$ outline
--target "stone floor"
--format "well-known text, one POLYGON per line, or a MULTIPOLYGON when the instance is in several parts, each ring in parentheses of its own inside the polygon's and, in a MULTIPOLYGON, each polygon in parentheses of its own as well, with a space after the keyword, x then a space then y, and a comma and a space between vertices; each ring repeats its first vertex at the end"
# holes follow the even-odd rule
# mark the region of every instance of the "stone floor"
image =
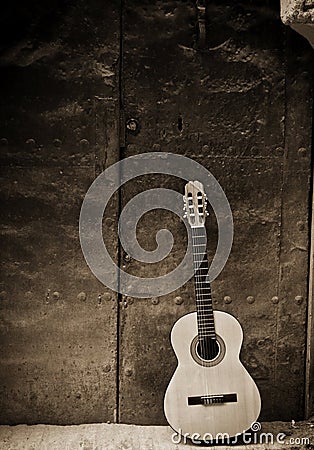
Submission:
MULTIPOLYGON (((0 426, 0 449, 11 450, 15 449, 50 450, 149 450, 178 450, 183 449, 188 450, 199 448, 198 444, 184 443, 183 437, 179 443, 179 437, 167 426, 143 426, 119 424, 86 424, 84 425, 65 426, 43 425, 29 426, 25 425, 9 426, 0 426)), ((314 450, 314 419, 305 422, 291 423, 282 422, 262 423, 260 432, 252 435, 250 444, 248 442, 249 436, 245 437, 246 445, 237 444, 232 446, 232 450, 275 450, 280 449, 299 450, 303 449, 314 450)), ((217 449, 222 450, 230 447, 224 445, 220 446, 210 446, 217 449)))

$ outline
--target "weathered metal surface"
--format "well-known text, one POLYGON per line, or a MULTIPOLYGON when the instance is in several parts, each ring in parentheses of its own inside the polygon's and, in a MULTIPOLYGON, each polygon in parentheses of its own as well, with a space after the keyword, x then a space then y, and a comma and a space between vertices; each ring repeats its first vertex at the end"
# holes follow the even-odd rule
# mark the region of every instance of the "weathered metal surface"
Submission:
MULTIPOLYGON (((116 404, 116 357, 117 295, 107 289, 95 279, 83 257, 79 243, 78 224, 81 203, 86 191, 99 170, 99 153, 107 156, 101 160, 101 169, 118 159, 118 103, 119 5, 106 5, 96 0, 68 6, 47 35, 26 35, 28 43, 23 40, 2 53, 0 76, 1 80, 1 122, 2 208, 1 231, 2 238, 1 323, 0 422, 5 423, 43 423, 66 424, 114 420, 116 404), (103 115, 110 109, 110 121, 103 115)), ((117 263, 117 206, 105 215, 104 227, 107 246, 117 263)))
POLYGON ((298 418, 304 416, 304 402, 305 362, 304 357, 306 341, 306 320, 308 279, 309 245, 309 199, 311 168, 312 113, 312 102, 313 94, 312 89, 313 71, 312 67, 313 59, 312 50, 306 42, 294 32, 287 32, 287 58, 286 103, 285 150, 282 203, 280 268, 279 279, 279 295, 280 301, 278 305, 276 352, 276 368, 274 388, 274 403, 280 402, 284 392, 290 392, 285 402, 285 408, 276 412, 275 417, 287 420, 291 418, 292 414, 298 418))
POLYGON ((311 240, 310 258, 309 269, 309 293, 308 297, 307 328, 308 337, 307 338, 306 361, 306 370, 305 403, 305 417, 308 418, 314 414, 314 331, 314 261, 314 187, 314 167, 312 167, 312 213, 311 234, 310 232, 311 240))
MULTIPOLYGON (((285 77, 290 75, 285 65, 285 36, 276 5, 260 2, 235 4, 231 2, 209 2, 208 7, 208 32, 205 50, 197 50, 196 33, 197 12, 194 2, 145 3, 127 0, 124 15, 124 112, 126 120, 137 119, 137 132, 126 127, 126 156, 148 151, 169 151, 186 155, 200 162, 214 174, 224 189, 230 202, 235 222, 235 236, 233 249, 224 271, 213 284, 215 306, 236 315, 243 327, 245 336, 242 357, 261 390, 263 403, 262 418, 269 420, 282 417, 301 417, 299 397, 304 385, 300 378, 304 360, 300 351, 294 365, 295 375, 290 378, 290 369, 280 369, 281 362, 299 345, 301 336, 305 342, 304 312, 293 320, 300 325, 296 345, 288 340, 287 329, 280 325, 285 300, 279 275, 282 265, 281 246, 293 225, 292 221, 283 226, 281 213, 291 206, 285 191, 290 156, 285 149, 285 131, 291 121, 289 109, 286 117, 285 77), (280 402, 275 392, 281 382, 288 392, 295 391, 288 403, 280 402), (280 346, 284 335, 286 347, 280 346)), ((159 299, 127 299, 121 311, 120 350, 120 394, 119 417, 121 422, 144 423, 166 423, 161 410, 163 395, 176 363, 169 341, 171 327, 177 318, 194 309, 193 282, 189 283, 177 291, 159 299)), ((141 221, 138 228, 139 240, 146 249, 155 249, 155 231, 166 226, 175 236, 175 249, 163 263, 147 266, 131 260, 125 264, 127 270, 140 276, 152 276, 167 273, 181 261, 185 251, 185 229, 178 220, 156 212, 141 221)), ((183 182, 164 177, 150 176, 126 185, 122 191, 123 205, 141 190, 162 186, 183 192, 183 182)), ((307 179, 302 176, 291 187, 295 192, 294 202, 301 201, 305 217, 303 234, 307 229, 307 205, 305 197, 308 189, 307 179)), ((209 252, 213 256, 217 234, 214 220, 208 222, 209 252)), ((307 271, 307 264, 297 260, 298 271, 289 282, 302 283, 307 271)), ((305 144, 305 162, 301 172, 308 170, 309 148, 305 144)), ((287 314, 293 315, 297 304, 294 300, 287 314)), ((308 135, 311 126, 307 123, 302 132, 308 135)), ((303 123, 300 117, 292 126, 297 127, 303 123)), ((308 103, 303 113, 310 117, 308 103)), ((307 293, 293 292, 293 297, 307 293)))

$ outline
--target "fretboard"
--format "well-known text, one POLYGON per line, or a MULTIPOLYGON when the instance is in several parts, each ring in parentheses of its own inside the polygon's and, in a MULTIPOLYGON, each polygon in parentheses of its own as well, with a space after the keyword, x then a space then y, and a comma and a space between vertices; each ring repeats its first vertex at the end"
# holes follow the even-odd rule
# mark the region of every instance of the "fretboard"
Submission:
POLYGON ((200 339, 207 337, 216 338, 211 292, 211 287, 208 278, 208 271, 209 271, 206 247, 207 245, 206 236, 204 227, 198 227, 196 228, 192 228, 192 248, 193 252, 194 274, 196 299, 197 315, 198 335, 200 339))

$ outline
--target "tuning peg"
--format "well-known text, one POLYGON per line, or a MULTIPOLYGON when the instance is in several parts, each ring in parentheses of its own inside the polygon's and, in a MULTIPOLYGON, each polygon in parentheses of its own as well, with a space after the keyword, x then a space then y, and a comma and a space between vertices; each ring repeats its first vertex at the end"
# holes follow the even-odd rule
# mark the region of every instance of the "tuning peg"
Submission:
POLYGON ((187 214, 186 212, 183 216, 183 218, 187 218, 187 214))
POLYGON ((206 211, 206 216, 209 216, 209 212, 206 211))

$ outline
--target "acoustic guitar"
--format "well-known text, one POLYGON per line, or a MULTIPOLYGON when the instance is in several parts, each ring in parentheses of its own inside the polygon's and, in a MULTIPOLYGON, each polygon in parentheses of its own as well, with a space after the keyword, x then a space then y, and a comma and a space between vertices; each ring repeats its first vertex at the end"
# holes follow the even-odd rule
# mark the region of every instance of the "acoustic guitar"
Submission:
POLYGON ((211 288, 208 278, 208 263, 206 249, 205 219, 207 214, 206 207, 207 200, 202 183, 196 181, 191 181, 186 184, 184 200, 186 213, 192 236, 192 241, 196 305, 196 311, 181 317, 174 325, 171 332, 171 342, 178 361, 178 365, 165 393, 164 402, 165 415, 170 426, 178 433, 191 439, 198 435, 200 441, 226 436, 233 437, 245 433, 258 418, 261 406, 260 394, 255 383, 240 361, 239 356, 243 338, 242 328, 237 320, 230 314, 220 311, 213 311, 211 288))

